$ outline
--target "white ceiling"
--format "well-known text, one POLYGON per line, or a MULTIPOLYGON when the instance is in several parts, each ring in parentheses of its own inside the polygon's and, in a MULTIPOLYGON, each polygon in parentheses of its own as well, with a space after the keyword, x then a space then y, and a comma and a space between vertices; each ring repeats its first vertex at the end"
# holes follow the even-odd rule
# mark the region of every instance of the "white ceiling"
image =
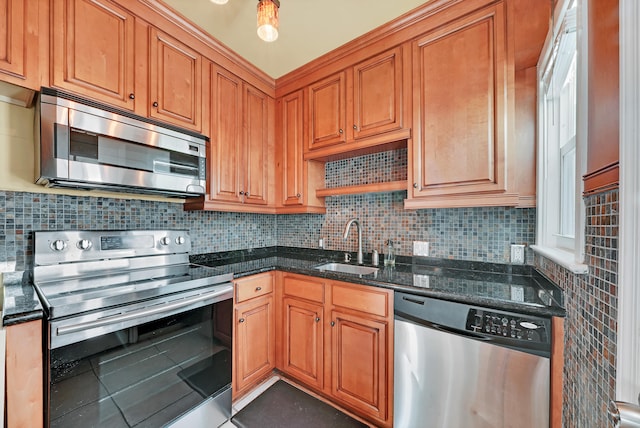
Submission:
POLYGON ((217 5, 208 0, 163 0, 163 2, 186 17, 244 58, 272 77, 277 78, 363 34, 429 1, 416 0, 281 0, 279 37, 275 42, 267 43, 258 38, 256 31, 256 14, 257 0, 230 0, 226 5, 217 5))

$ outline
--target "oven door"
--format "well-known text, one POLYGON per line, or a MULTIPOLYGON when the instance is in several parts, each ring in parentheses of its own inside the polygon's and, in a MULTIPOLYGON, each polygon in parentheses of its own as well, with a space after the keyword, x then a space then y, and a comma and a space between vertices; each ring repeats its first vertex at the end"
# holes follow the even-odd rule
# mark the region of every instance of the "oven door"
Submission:
POLYGON ((182 426, 186 420, 205 420, 205 426, 217 427, 228 420, 231 410, 231 360, 232 302, 229 293, 226 299, 196 307, 166 303, 143 311, 138 308, 118 315, 114 314, 90 321, 69 319, 50 323, 49 333, 56 332, 75 337, 80 332, 93 331, 88 337, 55 347, 49 346, 48 395, 48 420, 51 427, 81 427, 98 426, 139 427, 182 426))

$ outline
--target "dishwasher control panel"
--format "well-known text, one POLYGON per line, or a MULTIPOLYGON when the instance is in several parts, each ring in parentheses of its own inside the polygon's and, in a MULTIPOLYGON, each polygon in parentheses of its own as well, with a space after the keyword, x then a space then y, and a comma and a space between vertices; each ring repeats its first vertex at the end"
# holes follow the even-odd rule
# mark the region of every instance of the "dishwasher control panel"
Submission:
POLYGON ((525 315, 517 315, 504 313, 476 308, 471 308, 468 312, 466 324, 466 330, 484 335, 495 336, 536 343, 549 343, 549 328, 548 324, 545 320, 534 317, 529 317, 525 315))

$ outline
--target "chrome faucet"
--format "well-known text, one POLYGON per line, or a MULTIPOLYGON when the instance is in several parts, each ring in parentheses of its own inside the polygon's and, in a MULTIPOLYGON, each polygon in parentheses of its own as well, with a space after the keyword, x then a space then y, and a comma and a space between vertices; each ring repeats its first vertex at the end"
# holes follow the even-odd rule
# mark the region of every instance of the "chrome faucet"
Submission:
POLYGON ((358 246, 357 259, 357 263, 361 265, 363 264, 362 238, 362 232, 360 222, 355 218, 349 220, 346 224, 343 239, 346 240, 352 224, 356 225, 358 236, 358 246))

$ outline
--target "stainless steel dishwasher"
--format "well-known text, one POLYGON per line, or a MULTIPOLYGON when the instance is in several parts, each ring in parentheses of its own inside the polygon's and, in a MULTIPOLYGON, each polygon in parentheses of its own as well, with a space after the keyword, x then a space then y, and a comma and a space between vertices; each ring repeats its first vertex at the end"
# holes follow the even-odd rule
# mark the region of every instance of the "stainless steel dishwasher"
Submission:
POLYGON ((396 292, 394 305, 395 313, 395 339, 394 428, 507 428, 545 428, 549 426, 550 346, 550 320, 543 318, 396 292))

